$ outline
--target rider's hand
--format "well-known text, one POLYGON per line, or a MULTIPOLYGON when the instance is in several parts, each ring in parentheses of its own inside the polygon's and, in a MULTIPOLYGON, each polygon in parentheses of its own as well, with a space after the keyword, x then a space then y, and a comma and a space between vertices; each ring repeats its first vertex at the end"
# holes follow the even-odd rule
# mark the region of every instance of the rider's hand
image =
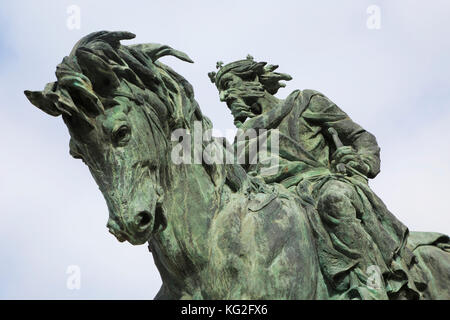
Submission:
POLYGON ((358 155, 356 151, 350 146, 343 146, 341 147, 340 147, 333 153, 332 158, 335 163, 341 163, 346 164, 351 161, 357 161, 358 157, 358 155))
POLYGON ((356 151, 350 146, 342 146, 335 151, 332 156, 332 162, 331 164, 334 168, 337 164, 342 163, 346 165, 346 167, 350 167, 365 175, 369 172, 370 168, 360 157, 356 151))

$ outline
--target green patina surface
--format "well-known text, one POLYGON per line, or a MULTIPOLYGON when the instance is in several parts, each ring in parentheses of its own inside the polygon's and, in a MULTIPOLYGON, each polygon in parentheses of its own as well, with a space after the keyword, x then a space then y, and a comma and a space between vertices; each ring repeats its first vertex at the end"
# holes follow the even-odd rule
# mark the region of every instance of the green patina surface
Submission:
MULTIPOLYGON (((410 232, 386 207, 368 186, 368 179, 374 178, 380 170, 380 150, 374 136, 355 123, 335 104, 322 94, 313 90, 294 91, 283 101, 274 96, 284 84, 279 81, 292 79, 289 75, 275 72, 277 66, 255 61, 252 57, 227 64, 218 63, 218 71, 208 74, 234 116, 236 126, 243 130, 266 129, 271 134, 279 131, 279 152, 270 154, 278 160, 277 170, 269 175, 261 173, 261 164, 220 164, 216 163, 178 164, 171 160, 171 152, 178 142, 170 138, 175 129, 190 129, 190 138, 195 141, 194 123, 199 122, 204 130, 213 127, 195 101, 192 87, 182 76, 157 60, 162 56, 171 55, 188 62, 192 62, 186 54, 164 45, 150 44, 124 46, 119 41, 134 38, 132 33, 103 31, 90 34, 80 40, 56 70, 57 81, 47 85, 43 91, 25 91, 26 96, 36 106, 50 115, 62 117, 70 132, 70 153, 88 166, 109 207, 108 229, 118 240, 137 245, 147 243, 164 282, 156 299, 450 299, 450 244, 448 236, 436 233, 410 232)), ((202 143, 222 147, 220 139, 212 138, 202 143)), ((243 141, 243 152, 247 152, 252 140, 243 141)))

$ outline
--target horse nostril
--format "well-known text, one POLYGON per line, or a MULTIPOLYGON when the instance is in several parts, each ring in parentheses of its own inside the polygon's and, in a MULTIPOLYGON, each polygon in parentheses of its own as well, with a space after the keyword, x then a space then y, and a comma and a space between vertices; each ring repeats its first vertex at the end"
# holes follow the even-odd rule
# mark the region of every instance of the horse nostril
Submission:
POLYGON ((152 219, 150 213, 146 211, 141 211, 143 212, 138 213, 136 217, 135 222, 140 230, 142 231, 148 228, 150 225, 152 219))

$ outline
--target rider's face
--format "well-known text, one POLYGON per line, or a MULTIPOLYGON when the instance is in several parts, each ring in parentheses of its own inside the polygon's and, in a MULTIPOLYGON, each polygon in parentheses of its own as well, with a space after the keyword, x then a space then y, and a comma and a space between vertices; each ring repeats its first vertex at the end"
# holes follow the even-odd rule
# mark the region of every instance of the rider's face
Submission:
POLYGON ((219 83, 219 90, 220 100, 226 102, 234 117, 235 121, 235 125, 239 127, 246 119, 256 116, 261 111, 257 106, 256 100, 263 95, 264 90, 261 84, 257 81, 252 81, 244 80, 238 76, 229 72, 222 76, 219 83))
POLYGON ((238 90, 242 89, 243 84, 243 80, 239 77, 231 73, 226 73, 228 74, 223 75, 221 79, 219 84, 219 88, 220 100, 226 102, 229 108, 231 102, 240 97, 238 97, 232 93, 238 90))

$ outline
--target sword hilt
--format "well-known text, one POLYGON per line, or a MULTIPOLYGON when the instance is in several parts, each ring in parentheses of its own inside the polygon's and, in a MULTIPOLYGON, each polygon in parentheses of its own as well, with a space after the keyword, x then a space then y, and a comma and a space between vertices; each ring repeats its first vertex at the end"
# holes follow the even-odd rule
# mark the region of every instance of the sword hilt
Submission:
MULTIPOLYGON (((330 134, 337 149, 343 146, 345 146, 344 145, 340 139, 338 134, 336 130, 332 127, 328 128, 328 130, 330 134)), ((338 163, 336 166, 337 171, 340 173, 345 174, 347 173, 347 169, 344 163, 338 163)))

